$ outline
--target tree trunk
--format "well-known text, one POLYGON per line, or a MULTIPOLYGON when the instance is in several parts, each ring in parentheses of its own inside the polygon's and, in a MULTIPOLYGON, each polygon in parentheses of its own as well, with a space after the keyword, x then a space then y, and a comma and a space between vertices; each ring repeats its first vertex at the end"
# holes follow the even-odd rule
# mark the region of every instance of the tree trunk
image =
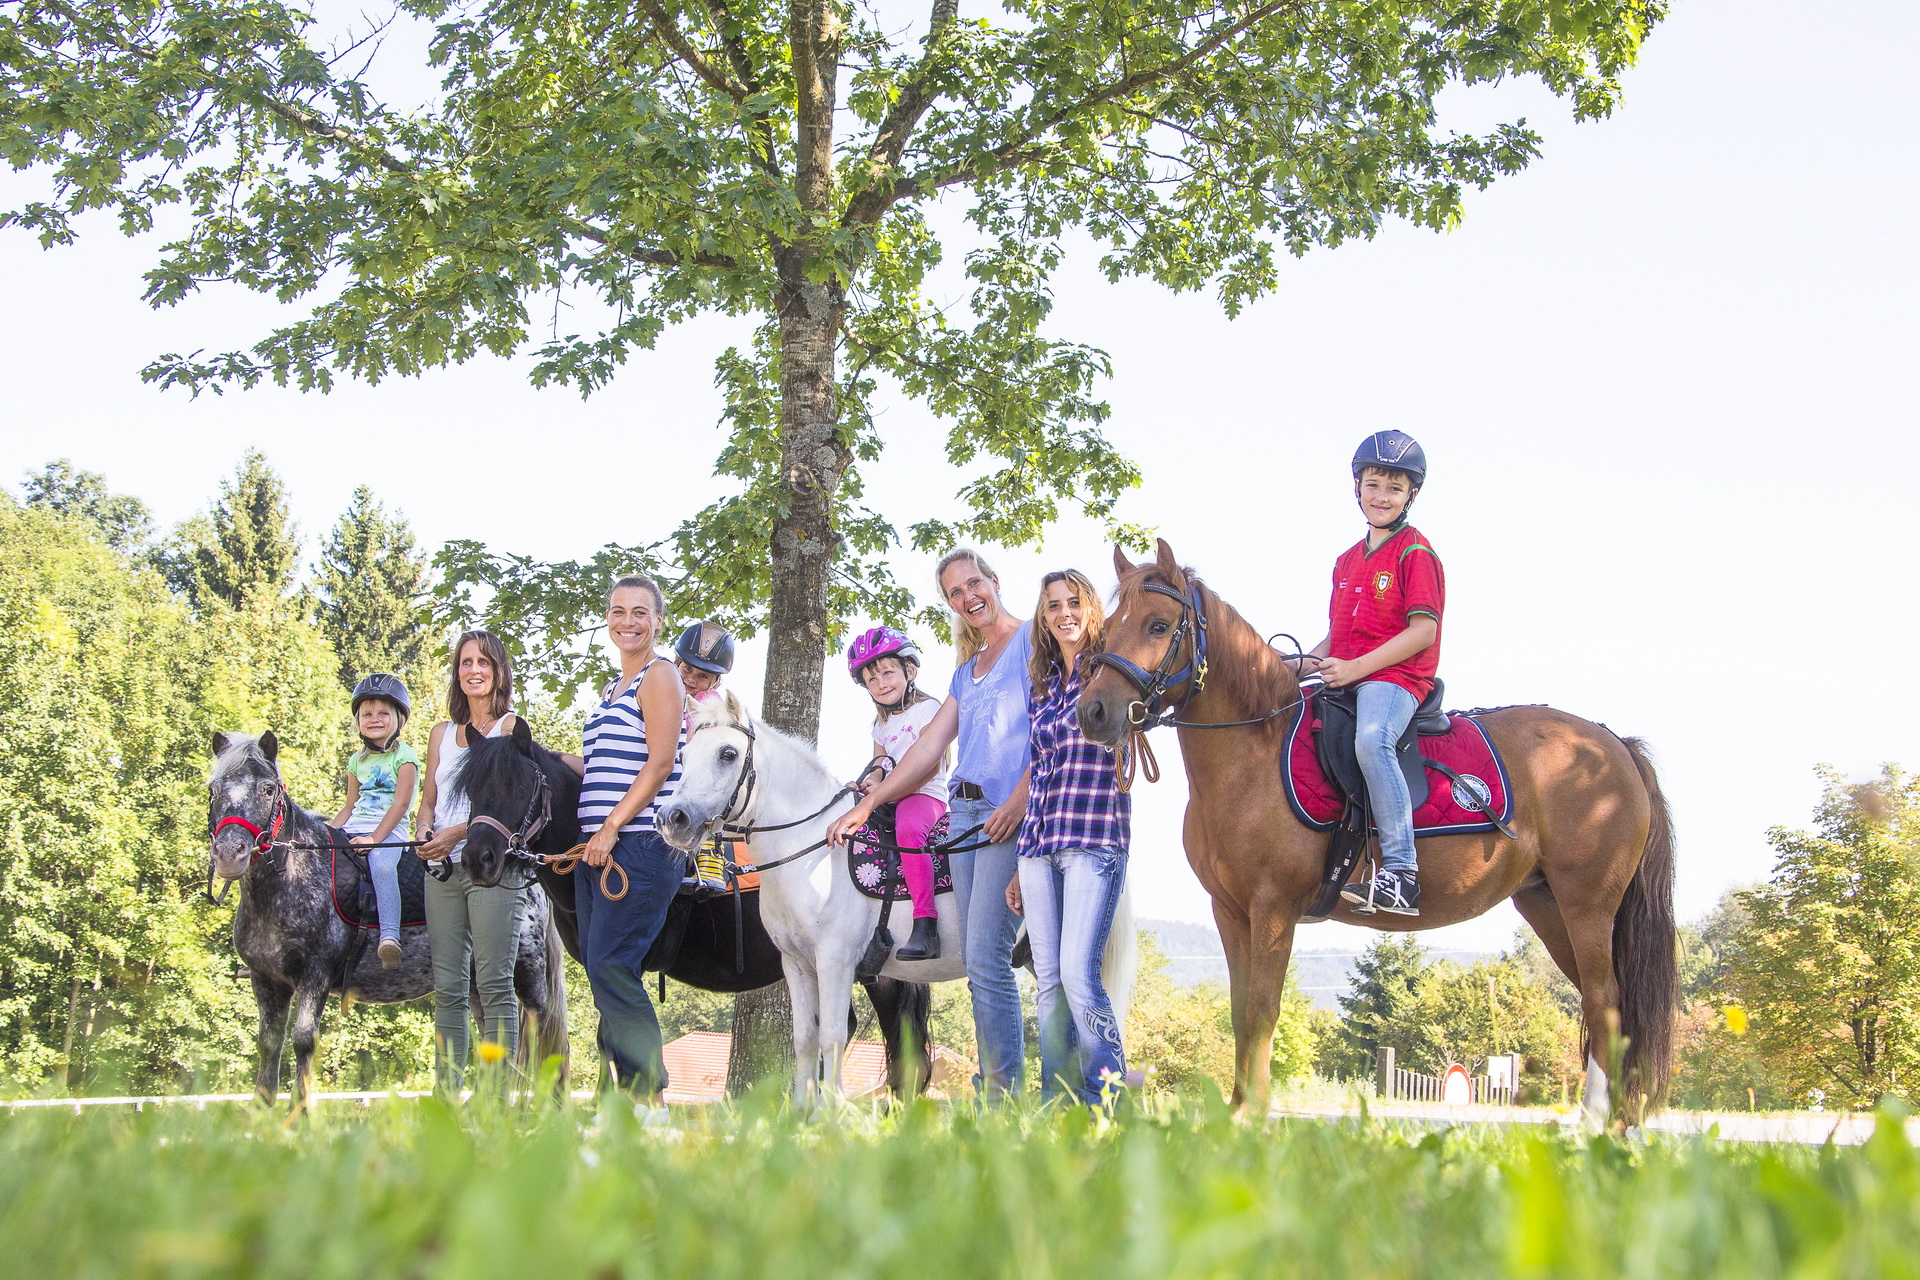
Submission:
MULTIPOLYGON (((781 287, 774 306, 779 320, 782 406, 780 480, 784 509, 775 514, 770 550, 769 648, 761 714, 770 726, 816 742, 827 639, 829 574, 839 539, 833 523, 835 495, 852 455, 839 433, 835 359, 845 304, 842 285, 807 278, 818 246, 802 242, 781 247, 776 256, 781 287)), ((833 114, 837 95, 838 21, 830 0, 789 0, 789 28, 797 95, 795 192, 803 209, 825 215, 832 204, 833 114)), ((737 1094, 763 1078, 792 1073, 791 1004, 785 983, 736 997, 728 1080, 729 1093, 737 1094)))

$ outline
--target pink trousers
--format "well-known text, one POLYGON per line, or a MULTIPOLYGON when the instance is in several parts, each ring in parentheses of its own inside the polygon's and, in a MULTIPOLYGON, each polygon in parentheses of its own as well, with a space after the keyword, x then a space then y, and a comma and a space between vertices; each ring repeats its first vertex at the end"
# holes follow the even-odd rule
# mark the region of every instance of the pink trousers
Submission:
MULTIPOLYGON (((903 849, 921 849, 925 847, 927 835, 948 808, 942 801, 922 793, 916 793, 898 801, 896 809, 896 840, 903 849)), ((913 918, 936 917, 932 860, 930 854, 902 852, 901 868, 913 905, 913 918)))

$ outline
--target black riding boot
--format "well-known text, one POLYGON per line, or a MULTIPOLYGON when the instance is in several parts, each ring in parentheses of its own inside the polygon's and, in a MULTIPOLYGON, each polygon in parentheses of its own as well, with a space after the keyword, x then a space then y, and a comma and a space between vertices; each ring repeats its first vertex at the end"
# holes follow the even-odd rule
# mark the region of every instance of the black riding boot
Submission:
POLYGON ((921 917, 914 920, 911 933, 907 942, 896 951, 896 958, 900 960, 926 960, 940 958, 941 947, 938 931, 938 921, 936 917, 921 917))

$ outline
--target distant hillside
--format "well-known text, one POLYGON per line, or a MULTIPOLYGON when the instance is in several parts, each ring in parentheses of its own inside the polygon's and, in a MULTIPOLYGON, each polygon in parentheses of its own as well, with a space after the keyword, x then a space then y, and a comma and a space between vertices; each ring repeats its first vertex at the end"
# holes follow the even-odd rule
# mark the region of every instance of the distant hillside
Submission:
MULTIPOLYGON (((1154 935, 1169 961, 1168 976, 1177 984, 1190 987, 1210 982, 1226 985, 1228 976, 1223 947, 1213 926, 1185 921, 1141 919, 1138 926, 1154 935)), ((1348 991, 1358 953, 1353 951, 1322 951, 1306 950, 1293 953, 1288 981, 1308 994, 1316 1006, 1337 1011, 1337 998, 1348 991)), ((1466 965, 1494 953, 1478 951, 1428 951, 1429 961, 1447 959, 1466 965)))

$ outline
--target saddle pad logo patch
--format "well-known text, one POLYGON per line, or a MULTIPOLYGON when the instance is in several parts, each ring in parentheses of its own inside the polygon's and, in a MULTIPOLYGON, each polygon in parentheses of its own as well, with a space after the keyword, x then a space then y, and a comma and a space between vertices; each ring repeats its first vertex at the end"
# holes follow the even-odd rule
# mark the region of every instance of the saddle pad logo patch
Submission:
POLYGON ((1387 570, 1375 575, 1373 581, 1375 589, 1375 599, 1384 599, 1393 582, 1393 574, 1387 570))
POLYGON ((1464 809, 1483 812, 1491 806, 1492 794, 1490 786, 1480 777, 1469 773, 1461 775, 1452 785, 1453 798, 1458 806, 1464 809))

